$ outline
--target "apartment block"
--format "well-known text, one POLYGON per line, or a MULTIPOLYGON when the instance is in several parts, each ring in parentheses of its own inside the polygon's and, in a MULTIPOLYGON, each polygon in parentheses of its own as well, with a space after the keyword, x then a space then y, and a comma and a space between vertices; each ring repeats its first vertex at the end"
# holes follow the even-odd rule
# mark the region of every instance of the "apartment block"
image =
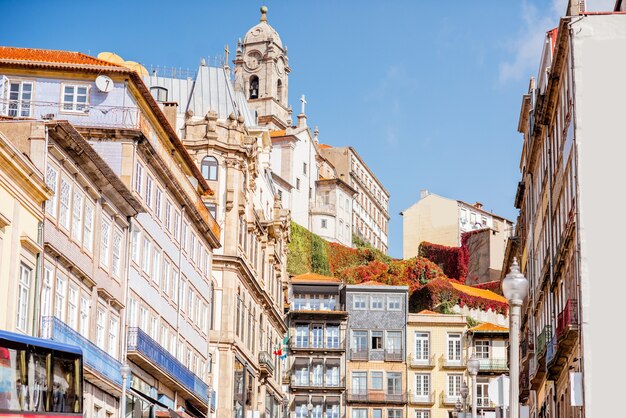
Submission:
POLYGON ((346 304, 349 315, 348 321, 347 368, 347 416, 353 418, 402 418, 406 413, 407 398, 406 361, 406 337, 408 286, 390 286, 371 281, 356 285, 346 285, 346 304))

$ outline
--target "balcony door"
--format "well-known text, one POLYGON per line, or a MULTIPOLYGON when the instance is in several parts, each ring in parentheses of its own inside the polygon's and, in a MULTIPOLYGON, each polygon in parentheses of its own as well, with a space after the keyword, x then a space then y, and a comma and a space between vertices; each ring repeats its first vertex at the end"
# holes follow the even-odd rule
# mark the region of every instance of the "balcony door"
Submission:
POLYGON ((296 327, 296 347, 307 348, 309 344, 309 325, 307 324, 297 324, 296 327))
POLYGON ((352 378, 351 382, 352 394, 358 394, 363 395, 367 393, 367 372, 352 372, 351 378, 352 378))
POLYGON ((422 398, 427 398, 429 394, 430 386, 430 374, 416 374, 415 377, 416 378, 415 383, 416 391, 415 393, 417 397, 422 398))
POLYGON ((461 362, 461 334, 456 333, 452 333, 448 335, 448 353, 447 360, 454 362, 461 362))
POLYGON ((337 325, 327 325, 326 332, 326 348, 339 348, 339 326, 337 325))
POLYGON ((311 327, 311 347, 316 348, 322 348, 323 346, 323 336, 324 326, 320 324, 313 324, 311 327))
POLYGON ((428 361, 429 355, 429 333, 417 332, 415 334, 415 351, 414 355, 416 361, 424 362, 428 361))

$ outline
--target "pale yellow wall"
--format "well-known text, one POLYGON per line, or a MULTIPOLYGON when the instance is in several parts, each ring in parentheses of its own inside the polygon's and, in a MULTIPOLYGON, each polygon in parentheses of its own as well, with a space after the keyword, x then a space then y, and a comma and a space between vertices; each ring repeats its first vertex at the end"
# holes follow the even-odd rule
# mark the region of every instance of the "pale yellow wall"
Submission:
POLYGON ((458 204, 456 200, 448 199, 434 194, 431 194, 421 199, 408 209, 403 212, 403 258, 405 259, 413 257, 417 255, 420 243, 424 241, 450 246, 459 246, 459 237, 458 204))
POLYGON ((462 315, 443 315, 409 314, 407 329, 407 362, 408 366, 407 379, 407 386, 409 394, 415 393, 415 373, 429 373, 431 386, 430 391, 434 393, 434 405, 417 405, 409 403, 409 410, 408 417, 415 417, 415 410, 429 410, 431 418, 448 418, 453 406, 442 405, 441 400, 442 393, 446 393, 447 373, 465 373, 465 369, 457 369, 453 370, 443 368, 443 359, 447 354, 447 334, 453 332, 463 334, 462 341, 462 356, 464 356, 465 333, 467 329, 466 318, 462 315), (430 333, 430 356, 434 356, 434 368, 417 368, 410 365, 415 349, 415 335, 417 331, 430 333))

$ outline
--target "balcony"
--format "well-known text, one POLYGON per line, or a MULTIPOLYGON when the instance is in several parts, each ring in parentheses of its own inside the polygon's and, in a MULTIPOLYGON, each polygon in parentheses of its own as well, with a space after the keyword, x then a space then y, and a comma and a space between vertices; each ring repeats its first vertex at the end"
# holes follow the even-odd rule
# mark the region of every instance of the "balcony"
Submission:
POLYGON ((451 406, 455 406, 457 402, 457 400, 460 400, 462 404, 462 398, 460 394, 454 395, 450 395, 444 391, 443 390, 440 396, 440 404, 442 405, 451 406))
POLYGON ((392 404, 407 404, 407 393, 397 394, 392 394, 386 393, 382 391, 357 391, 353 392, 351 391, 347 393, 347 401, 353 403, 369 403, 392 404))
POLYGON ((268 376, 272 376, 274 371, 274 363, 270 354, 266 351, 259 351, 258 361, 259 363, 261 376, 267 377, 268 376))
POLYGON ((289 314, 295 317, 302 318, 319 319, 317 318, 330 317, 335 318, 348 316, 346 311, 345 311, 340 303, 336 302, 334 298, 320 300, 318 299, 297 299, 291 303, 289 314))
POLYGON ((289 345, 290 351, 298 351, 319 352, 341 352, 345 351, 345 340, 340 341, 336 340, 326 340, 326 344, 320 341, 316 342, 310 340, 304 341, 300 341, 291 339, 289 345))
POLYGON ((369 352, 366 348, 365 350, 352 350, 350 353, 350 360, 355 361, 368 361, 369 359, 369 352))
POLYGON ((556 334, 559 345, 563 345, 570 349, 575 344, 578 338, 579 327, 578 308, 578 304, 576 299, 569 299, 567 302, 565 307, 562 312, 558 315, 557 324, 557 329, 556 334))
MULTIPOLYGON (((133 129, 139 128, 139 111, 137 107, 133 107, 94 105, 85 105, 84 110, 78 111, 70 111, 62 110, 61 103, 52 101, 30 101, 30 113, 29 118, 40 119, 48 119, 67 120, 75 126, 133 129)), ((0 101, 0 110, 5 110, 1 114, 11 117, 18 117, 16 106, 16 101, 4 99, 0 101)))
POLYGON ((465 359, 461 357, 458 359, 449 359, 446 355, 442 355, 441 358, 441 364, 443 368, 454 369, 464 369, 466 368, 466 364, 465 359))
POLYGON ((552 333, 552 327, 549 325, 545 325, 541 333, 539 335, 537 341, 537 352, 540 356, 544 354, 544 350, 546 349, 547 342, 551 339, 552 333))
POLYGON ((145 370, 154 375, 155 378, 180 392, 186 400, 190 401, 193 405, 201 410, 206 409, 208 401, 207 386, 202 380, 187 368, 166 350, 139 328, 134 327, 129 329, 128 336, 128 358, 145 370))
POLYGON ((409 357, 409 361, 410 367, 415 368, 433 368, 435 364, 435 356, 434 354, 427 358, 416 358, 412 353, 409 357))
POLYGON ((533 367, 531 367, 532 373, 530 381, 532 390, 536 390, 540 387, 543 380, 546 375, 547 370, 546 365, 547 346, 552 337, 552 330, 550 325, 545 325, 537 340, 537 348, 536 355, 533 360, 533 367))
POLYGON ((83 359, 85 379, 93 383, 97 386, 104 390, 117 392, 121 392, 122 380, 120 372, 121 363, 87 339, 56 317, 45 317, 42 319, 43 337, 71 345, 79 346, 83 352, 83 359))
POLYGON ((404 358, 402 351, 402 349, 386 349, 384 353, 384 360, 390 362, 402 362, 404 358))
POLYGON ((507 359, 503 358, 490 358, 488 359, 479 359, 479 372, 497 372, 508 371, 507 359))
POLYGON ((419 405, 433 405, 435 402, 435 397, 434 392, 431 392, 427 394, 421 394, 409 393, 409 402, 410 404, 419 405))
POLYGON ((337 379, 328 379, 325 377, 320 380, 314 381, 314 379, 301 379, 294 375, 291 375, 290 384, 290 388, 293 390, 307 390, 311 392, 317 391, 318 392, 336 391, 338 390, 343 391, 345 388, 345 378, 337 379))
POLYGON ((530 394, 529 368, 529 362, 524 362, 521 364, 520 373, 519 397, 521 402, 526 402, 530 394))
POLYGON ((526 358, 528 354, 529 354, 534 352, 534 336, 532 332, 527 332, 524 339, 522 340, 520 345, 521 351, 521 358, 526 358))
POLYGON ((490 401, 489 398, 483 398, 477 397, 476 400, 477 408, 480 408, 491 409, 496 407, 496 404, 490 401))
POLYGON ((316 202, 316 203, 311 205, 311 213, 314 214, 323 214, 332 216, 336 215, 337 211, 336 210, 336 205, 331 203, 316 202))

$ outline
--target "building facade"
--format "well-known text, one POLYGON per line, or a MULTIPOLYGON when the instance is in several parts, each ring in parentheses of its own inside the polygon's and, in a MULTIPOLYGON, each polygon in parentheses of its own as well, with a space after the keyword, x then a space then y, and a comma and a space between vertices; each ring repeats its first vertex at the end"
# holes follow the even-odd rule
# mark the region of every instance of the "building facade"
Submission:
POLYGON ((347 368, 347 416, 353 418, 400 418, 406 415, 407 400, 406 365, 406 335, 408 286, 389 286, 376 282, 366 282, 361 285, 346 285, 346 304, 348 313, 347 368))
POLYGON ((353 206, 352 233, 382 252, 387 254, 388 248, 389 198, 389 193, 353 147, 332 147, 324 144, 320 148, 320 155, 327 160, 335 167, 337 178, 342 180, 357 191, 353 206))
POLYGON ((287 411, 291 418, 335 418, 346 417, 345 405, 346 373, 345 353, 346 355, 347 315, 345 307, 345 288, 339 279, 309 273, 293 277, 289 287, 290 302, 288 312, 289 340, 289 349, 284 383, 289 386, 289 399, 287 411))
MULTIPOLYGON (((537 79, 531 79, 528 92, 523 98, 518 130, 523 134, 523 146, 520 161, 521 177, 515 203, 520 210, 517 234, 512 244, 511 256, 519 256, 521 270, 530 282, 529 296, 523 310, 522 327, 520 397, 535 417, 560 416, 566 417, 601 416, 611 399, 619 396, 619 389, 597 384, 598 370, 603 369, 619 375, 623 369, 621 363, 615 363, 612 348, 602 340, 606 322, 615 317, 617 306, 621 306, 622 284, 606 292, 601 282, 618 266, 620 241, 624 226, 613 221, 621 216, 616 194, 603 192, 602 184, 609 184, 620 174, 620 156, 624 151, 624 143, 612 139, 624 130, 617 109, 623 106, 625 90, 624 82, 613 83, 614 77, 624 71, 625 65, 619 54, 626 41, 626 16, 619 13, 584 13, 577 2, 570 2, 566 17, 561 19, 558 27, 547 32, 537 79), (600 235, 602 231, 612 231, 609 238, 600 235)), ((616 11, 622 10, 622 2, 617 2, 616 11)))
MULTIPOLYGON (((108 168, 107 176, 118 186, 107 186, 97 206, 91 207, 97 188, 89 185, 97 171, 81 177, 69 160, 52 147, 50 153, 63 162, 63 168, 50 157, 50 183, 59 189, 48 209, 55 210, 58 218, 54 225, 68 237, 56 237, 50 229, 51 275, 55 274, 54 325, 75 325, 75 309, 88 311, 89 295, 93 298, 89 335, 105 339, 101 346, 114 355, 120 340, 119 359, 132 365, 131 389, 125 402, 126 410, 168 410, 175 414, 204 415, 210 411, 212 393, 206 382, 211 363, 208 346, 209 318, 214 306, 211 288, 212 252, 219 244, 220 228, 203 203, 202 196, 213 193, 137 73, 120 66, 74 52, 0 48, 1 72, 11 94, 3 99, 8 118, 66 119, 77 129, 63 128, 77 142, 81 136, 91 145, 83 150, 99 155, 108 168), (89 254, 90 234, 94 237, 93 281, 77 267, 68 272, 67 260, 52 252, 52 247, 67 245, 60 252, 80 244, 80 250, 89 254), (124 201, 146 210, 131 218, 125 216, 130 209, 121 206, 124 201), (88 231, 92 215, 97 216, 92 225, 101 229, 88 231), (124 199, 108 200, 116 194, 124 194, 124 199), (118 323, 122 323, 119 334, 114 334, 118 323)), ((90 271, 87 257, 76 259, 86 271, 90 271)))
POLYGON ((459 314, 442 314, 431 311, 425 310, 418 313, 408 313, 407 332, 407 366, 408 416, 419 418, 449 418, 454 410, 457 401, 462 399, 460 390, 463 382, 468 384, 466 374, 466 337, 467 325, 466 316, 459 314))

